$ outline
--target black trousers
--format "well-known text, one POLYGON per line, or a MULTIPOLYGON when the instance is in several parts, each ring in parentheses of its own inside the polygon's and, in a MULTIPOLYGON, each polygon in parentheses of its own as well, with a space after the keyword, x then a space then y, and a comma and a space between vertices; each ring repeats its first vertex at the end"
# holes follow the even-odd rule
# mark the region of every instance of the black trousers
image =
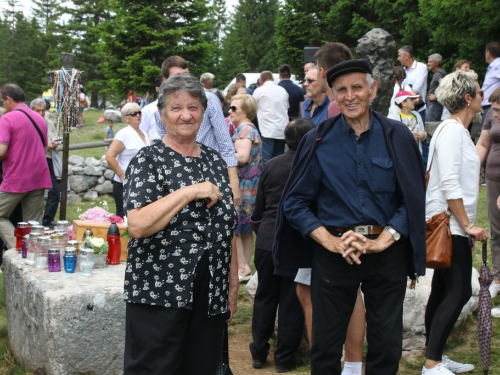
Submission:
POLYGON ((193 310, 139 304, 127 303, 126 310, 126 334, 124 358, 124 375, 213 375, 222 352, 222 346, 223 332, 228 315, 224 314, 208 317, 209 278, 208 255, 206 251, 197 265, 193 294, 193 310))
POLYGON ((113 190, 113 197, 115 201, 116 209, 116 215, 121 217, 124 218, 123 201, 123 184, 114 180, 112 180, 113 190))
POLYGON ((46 158, 50 174, 52 184, 52 188, 50 190, 49 188, 44 215, 42 221, 43 225, 49 225, 55 218, 60 199, 60 181, 56 177, 54 171, 52 159, 46 158))
POLYGON ((397 374, 402 351, 403 307, 407 281, 407 246, 402 242, 398 242, 380 253, 360 256, 361 265, 349 265, 340 254, 331 253, 318 244, 315 245, 312 269, 311 292, 313 310, 312 331, 311 364, 313 375, 340 375, 342 350, 345 341, 347 328, 354 308, 360 283, 363 292, 366 311, 368 350, 365 375, 393 375, 397 374))
POLYGON ((256 248, 254 261, 258 275, 258 285, 254 301, 252 328, 253 343, 249 345, 253 357, 261 359, 266 358, 270 347, 269 340, 274 330, 276 315, 278 315, 278 337, 277 348, 274 354, 275 363, 284 363, 293 359, 294 355, 300 344, 303 334, 304 318, 302 309, 296 293, 296 285, 293 278, 274 275, 274 268, 272 252, 256 248))
POLYGON ((461 312, 463 307, 468 301, 472 294, 471 280, 472 268, 472 252, 468 242, 468 238, 460 236, 452 236, 452 257, 451 268, 444 270, 435 270, 433 276, 431 287, 431 293, 429 297, 425 314, 426 340, 426 358, 437 361, 441 361, 444 348, 448 337, 461 312))

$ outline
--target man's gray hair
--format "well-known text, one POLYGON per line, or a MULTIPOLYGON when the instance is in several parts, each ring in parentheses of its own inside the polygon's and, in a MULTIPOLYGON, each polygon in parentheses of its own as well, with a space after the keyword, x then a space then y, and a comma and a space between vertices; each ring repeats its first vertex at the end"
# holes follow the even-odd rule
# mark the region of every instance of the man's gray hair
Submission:
POLYGON ((428 59, 430 59, 437 63, 438 63, 439 66, 441 66, 443 60, 441 55, 437 53, 435 53, 428 56, 428 59))
POLYGON ((158 100, 157 107, 162 113, 168 102, 172 94, 184 92, 195 98, 198 98, 202 106, 204 112, 207 107, 207 99, 204 88, 196 78, 189 73, 173 75, 169 78, 160 86, 158 94, 158 100))
POLYGON ((477 94, 477 74, 471 71, 467 72, 461 71, 456 71, 449 74, 442 79, 435 93, 438 101, 445 107, 448 109, 451 114, 454 114, 466 107, 465 97, 468 93, 473 98, 475 98, 477 94))
POLYGON ((30 104, 30 109, 32 109, 33 110, 35 106, 42 105, 45 107, 46 105, 45 101, 43 99, 37 98, 33 100, 32 100, 30 104))
POLYGON ((209 83, 212 83, 215 77, 212 73, 210 73, 206 72, 208 73, 203 73, 200 78, 200 83, 201 81, 202 85, 209 83))

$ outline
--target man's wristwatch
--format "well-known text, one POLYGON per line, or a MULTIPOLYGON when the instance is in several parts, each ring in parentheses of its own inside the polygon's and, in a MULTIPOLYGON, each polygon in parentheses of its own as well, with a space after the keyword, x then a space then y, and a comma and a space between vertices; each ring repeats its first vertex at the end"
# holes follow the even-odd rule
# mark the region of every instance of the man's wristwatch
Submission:
POLYGON ((388 231, 392 236, 395 242, 396 240, 396 242, 401 238, 400 233, 398 233, 395 229, 390 226, 385 226, 384 230, 388 231))

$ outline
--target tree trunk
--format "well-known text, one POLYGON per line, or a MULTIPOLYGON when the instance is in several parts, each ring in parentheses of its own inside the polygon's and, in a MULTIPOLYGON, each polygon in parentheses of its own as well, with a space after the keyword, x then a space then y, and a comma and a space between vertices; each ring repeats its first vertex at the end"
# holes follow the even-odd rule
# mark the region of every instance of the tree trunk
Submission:
POLYGON ((91 100, 90 107, 94 108, 98 108, 98 90, 96 89, 91 91, 91 100))
POLYGON ((102 110, 106 110, 106 106, 107 96, 105 92, 104 94, 102 94, 101 108, 102 110))

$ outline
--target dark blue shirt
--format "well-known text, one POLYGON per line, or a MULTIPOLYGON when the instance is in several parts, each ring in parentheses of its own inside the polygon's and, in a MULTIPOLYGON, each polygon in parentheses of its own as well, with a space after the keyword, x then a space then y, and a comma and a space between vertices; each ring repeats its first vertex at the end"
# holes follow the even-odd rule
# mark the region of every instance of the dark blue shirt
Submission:
POLYGON ((326 134, 296 185, 292 188, 283 206, 285 215, 291 225, 305 237, 320 226, 326 226, 348 228, 358 225, 392 225, 405 238, 408 234, 408 220, 403 198, 397 183, 393 162, 388 151, 383 130, 381 124, 372 115, 369 129, 358 137, 342 115, 335 126, 326 134))
POLYGON ((314 109, 312 117, 310 111, 313 102, 311 98, 307 98, 303 103, 302 108, 302 118, 311 119, 317 127, 321 122, 327 119, 328 115, 328 109, 330 102, 329 98, 326 96, 323 102, 318 106, 314 109))
POLYGON ((300 114, 300 103, 304 101, 304 97, 301 88, 295 84, 290 80, 282 80, 277 84, 284 88, 287 92, 289 96, 289 105, 288 114, 289 118, 298 118, 300 114))

